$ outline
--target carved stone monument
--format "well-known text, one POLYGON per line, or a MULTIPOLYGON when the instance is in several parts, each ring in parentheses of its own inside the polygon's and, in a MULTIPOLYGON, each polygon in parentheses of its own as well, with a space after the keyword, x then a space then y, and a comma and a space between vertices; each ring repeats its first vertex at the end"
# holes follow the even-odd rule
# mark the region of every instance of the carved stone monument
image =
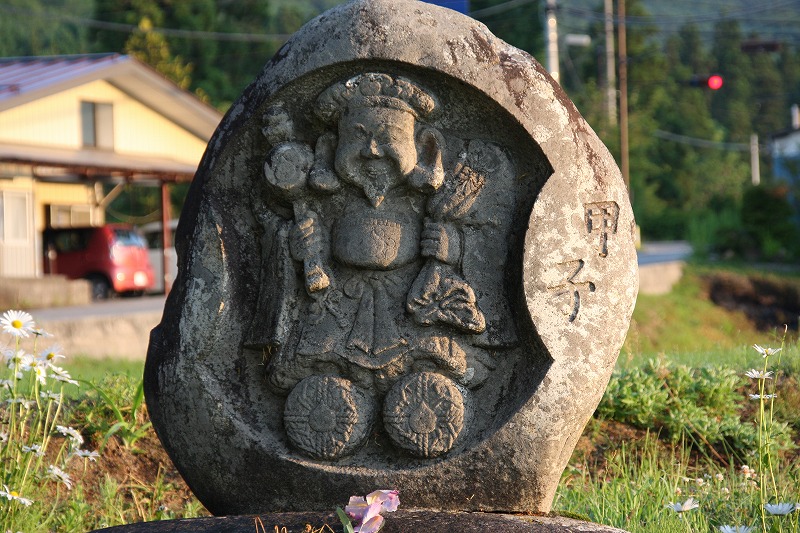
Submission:
POLYGON ((321 15, 293 35, 234 104, 211 141, 193 183, 178 229, 179 272, 161 323, 152 333, 145 374, 147 402, 158 436, 193 491, 214 515, 279 511, 325 511, 376 488, 400 489, 404 507, 460 511, 546 512, 575 443, 601 397, 626 334, 637 291, 634 223, 626 191, 614 160, 559 87, 530 56, 493 37, 483 25, 455 12, 411 0, 357 0, 321 15))

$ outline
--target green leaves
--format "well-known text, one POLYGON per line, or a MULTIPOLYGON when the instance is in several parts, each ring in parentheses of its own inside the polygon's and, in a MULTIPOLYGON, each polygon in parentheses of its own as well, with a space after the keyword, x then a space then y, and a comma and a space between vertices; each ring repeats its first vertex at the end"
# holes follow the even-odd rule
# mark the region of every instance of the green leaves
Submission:
POLYGON ((124 386, 128 382, 110 381, 98 383, 85 382, 98 395, 102 402, 99 406, 87 412, 87 422, 91 423, 90 428, 103 434, 101 448, 102 452, 111 436, 117 435, 125 447, 135 452, 141 452, 135 446, 136 442, 146 435, 152 424, 148 421, 143 409, 144 405, 143 380, 140 380, 131 397, 120 386, 124 386))
MULTIPOLYGON (((674 442, 687 436, 696 448, 714 454, 720 449, 742 457, 755 446, 757 439, 755 426, 742 421, 741 416, 748 406, 740 387, 745 383, 734 369, 719 367, 692 368, 667 362, 650 360, 644 367, 616 371, 597 410, 597 416, 629 424, 644 429, 655 429, 674 442)), ((790 429, 786 424, 775 423, 775 445, 784 450, 791 446, 790 429)))
POLYGON ((346 513, 339 507, 336 507, 336 513, 342 524, 344 533, 354 533, 354 529, 350 520, 346 513))

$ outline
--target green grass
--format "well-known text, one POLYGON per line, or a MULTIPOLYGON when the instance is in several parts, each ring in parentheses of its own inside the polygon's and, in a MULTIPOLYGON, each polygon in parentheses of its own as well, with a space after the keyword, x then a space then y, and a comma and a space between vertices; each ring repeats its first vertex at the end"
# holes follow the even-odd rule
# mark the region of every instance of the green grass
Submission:
POLYGON ((84 383, 81 387, 67 386, 64 391, 67 398, 76 399, 84 395, 87 387, 86 383, 99 383, 105 379, 120 376, 135 382, 142 379, 144 364, 143 360, 121 360, 109 358, 98 359, 82 356, 69 357, 65 366, 74 379, 84 383))
POLYGON ((98 381, 110 375, 121 375, 133 378, 139 379, 143 376, 144 360, 117 360, 109 358, 98 359, 78 356, 69 358, 68 366, 71 374, 75 379, 87 381, 98 381))
MULTIPOLYGON (((669 294, 656 296, 652 295, 639 295, 629 331, 618 361, 618 367, 640 366, 649 359, 662 357, 677 363, 698 366, 710 364, 728 364, 742 368, 755 359, 747 347, 755 343, 762 345, 778 345, 783 334, 781 324, 776 324, 774 330, 767 332, 758 331, 743 313, 728 311, 719 307, 709 300, 701 277, 713 271, 707 266, 688 265, 683 277, 669 294)), ((745 268, 726 267, 726 271, 749 273, 745 268)), ((792 345, 796 338, 790 336, 789 340, 792 345)))
MULTIPOLYGON (((686 445, 667 448, 650 433, 641 443, 623 443, 617 448, 606 451, 606 462, 602 469, 588 463, 573 462, 565 471, 554 502, 554 511, 627 530, 633 533, 677 533, 719 531, 721 525, 758 526, 761 507, 759 491, 753 480, 737 466, 723 467, 716 463, 693 460, 686 445), (666 506, 672 503, 685 502, 690 496, 699 502, 699 508, 679 514, 666 506)), ((782 488, 782 501, 795 501, 798 489, 798 464, 785 461, 777 481, 782 488)), ((800 511, 784 517, 766 516, 767 532, 800 532, 798 521, 800 511)), ((753 531, 762 531, 761 526, 753 531)))

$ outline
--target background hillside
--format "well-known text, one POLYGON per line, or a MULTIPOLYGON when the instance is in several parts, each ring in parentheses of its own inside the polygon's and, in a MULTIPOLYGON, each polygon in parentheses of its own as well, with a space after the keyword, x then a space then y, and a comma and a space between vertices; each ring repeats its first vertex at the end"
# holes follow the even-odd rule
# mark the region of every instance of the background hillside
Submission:
MULTIPOLYGON (((764 39, 789 40, 796 44, 800 38, 800 4, 795 0, 765 0, 757 2, 746 0, 642 0, 641 4, 647 15, 643 17, 630 18, 629 25, 645 24, 655 26, 664 39, 680 30, 681 26, 692 23, 699 27, 706 43, 711 43, 715 23, 722 18, 738 20, 745 35, 755 34, 764 39)), ((559 24, 566 31, 572 33, 584 33, 593 22, 602 22, 601 10, 602 2, 588 2, 581 0, 558 0, 559 10, 559 24)))

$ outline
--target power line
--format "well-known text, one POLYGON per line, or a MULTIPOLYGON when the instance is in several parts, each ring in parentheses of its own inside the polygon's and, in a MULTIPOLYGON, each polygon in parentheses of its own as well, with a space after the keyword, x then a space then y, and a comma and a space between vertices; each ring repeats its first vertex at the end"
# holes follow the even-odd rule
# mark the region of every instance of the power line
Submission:
MULTIPOLYGON (((241 42, 263 42, 268 43, 287 40, 291 34, 265 34, 216 32, 208 31, 153 27, 151 31, 168 36, 187 39, 241 42)), ((0 5, 0 11, 39 18, 55 19, 77 25, 126 33, 142 32, 137 25, 97 20, 63 14, 50 11, 49 13, 39 13, 26 9, 0 5)))
MULTIPOLYGON (((756 5, 736 10, 691 16, 648 15, 644 16, 625 16, 625 23, 630 26, 643 25, 656 25, 661 26, 665 25, 715 22, 721 19, 742 18, 750 18, 757 13, 766 12, 772 13, 776 9, 791 7, 797 5, 797 0, 786 0, 770 5, 756 5)), ((604 13, 597 11, 578 7, 562 6, 560 9, 576 17, 595 22, 600 22, 604 20, 604 13)))
MULTIPOLYGON (((713 148, 718 149, 749 152, 752 146, 748 143, 737 143, 714 141, 687 136, 661 130, 656 129, 652 132, 655 137, 696 147, 705 148, 713 148)), ((763 145, 759 146, 763 148, 767 148, 763 145)))

